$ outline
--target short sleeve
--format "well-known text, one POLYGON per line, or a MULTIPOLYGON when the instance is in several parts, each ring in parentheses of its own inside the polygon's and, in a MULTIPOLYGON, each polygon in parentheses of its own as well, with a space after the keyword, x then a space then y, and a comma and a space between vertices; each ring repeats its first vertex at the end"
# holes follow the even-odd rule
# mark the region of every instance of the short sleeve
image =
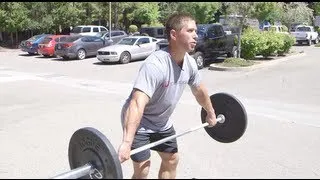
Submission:
POLYGON ((155 64, 151 63, 144 63, 140 68, 136 79, 133 87, 134 88, 138 89, 146 94, 151 98, 156 90, 159 86, 163 80, 164 75, 162 74, 160 70, 155 64))
POLYGON ((201 81, 201 77, 196 63, 195 59, 190 56, 187 57, 190 59, 188 59, 190 63, 190 78, 188 82, 188 85, 191 87, 198 87, 200 85, 201 81))

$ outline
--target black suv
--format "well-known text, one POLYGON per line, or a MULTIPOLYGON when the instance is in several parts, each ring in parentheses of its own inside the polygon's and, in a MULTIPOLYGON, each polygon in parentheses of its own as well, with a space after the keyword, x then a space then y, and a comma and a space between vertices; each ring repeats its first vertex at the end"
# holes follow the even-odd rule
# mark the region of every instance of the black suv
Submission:
MULTIPOLYGON (((198 37, 197 44, 194 51, 189 54, 195 59, 197 63, 198 69, 203 69, 206 59, 214 59, 220 56, 225 54, 229 57, 236 57, 237 53, 237 48, 235 40, 235 34, 226 34, 224 30, 222 25, 214 23, 215 24, 197 24, 197 33, 198 37)), ((160 49, 167 46, 169 41, 164 40, 159 42, 158 43, 160 49)))

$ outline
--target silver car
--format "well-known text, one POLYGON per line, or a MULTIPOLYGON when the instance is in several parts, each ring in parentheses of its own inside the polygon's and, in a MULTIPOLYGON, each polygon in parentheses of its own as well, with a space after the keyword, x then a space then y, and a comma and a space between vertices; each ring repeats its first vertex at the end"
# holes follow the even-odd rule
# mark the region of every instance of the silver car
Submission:
POLYGON ((126 37, 122 39, 116 44, 99 49, 96 56, 99 61, 104 62, 119 62, 122 64, 128 63, 133 60, 145 59, 146 58, 153 52, 159 49, 157 42, 160 40, 155 38, 147 36, 129 36, 131 37, 126 37))

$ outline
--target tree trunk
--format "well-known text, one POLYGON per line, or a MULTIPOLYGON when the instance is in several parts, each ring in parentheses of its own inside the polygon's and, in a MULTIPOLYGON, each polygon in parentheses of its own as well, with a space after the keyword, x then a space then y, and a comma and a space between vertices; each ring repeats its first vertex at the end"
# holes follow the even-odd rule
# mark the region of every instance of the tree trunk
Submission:
POLYGON ((18 31, 15 32, 16 36, 16 40, 15 38, 16 42, 15 40, 15 46, 14 44, 15 48, 17 44, 19 39, 18 36, 18 31))
POLYGON ((243 18, 244 20, 243 16, 240 20, 240 26, 238 38, 238 46, 237 50, 238 48, 237 58, 240 58, 241 56, 241 38, 242 30, 244 21, 243 18))
POLYGON ((13 36, 13 32, 10 33, 11 41, 11 45, 15 44, 14 43, 13 36))
POLYGON ((0 33, 0 42, 4 41, 3 40, 3 35, 1 31, 0 33))
POLYGON ((118 29, 118 2, 115 2, 115 7, 114 5, 115 9, 114 7, 115 13, 114 11, 115 17, 114 21, 115 29, 118 29))

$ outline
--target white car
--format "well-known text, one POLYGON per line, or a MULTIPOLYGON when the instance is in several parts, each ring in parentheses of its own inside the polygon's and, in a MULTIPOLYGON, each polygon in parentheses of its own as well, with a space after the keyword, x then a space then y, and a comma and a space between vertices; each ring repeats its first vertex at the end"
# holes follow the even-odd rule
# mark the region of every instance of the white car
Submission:
POLYGON ((119 63, 124 64, 128 63, 133 60, 143 59, 148 57, 151 53, 159 49, 159 46, 157 45, 158 39, 152 37, 146 36, 129 36, 131 37, 126 37, 122 39, 117 43, 113 45, 102 48, 97 51, 97 59, 102 62, 121 62, 119 63))
POLYGON ((299 25, 297 26, 296 27, 295 32, 291 32, 291 34, 295 37, 298 44, 302 44, 304 42, 308 42, 306 43, 310 46, 312 43, 313 41, 316 45, 319 41, 318 33, 315 31, 313 26, 299 25))
POLYGON ((107 28, 103 26, 91 25, 80 25, 75 27, 71 30, 70 35, 82 35, 97 36, 99 33, 108 32, 108 29, 107 28))

